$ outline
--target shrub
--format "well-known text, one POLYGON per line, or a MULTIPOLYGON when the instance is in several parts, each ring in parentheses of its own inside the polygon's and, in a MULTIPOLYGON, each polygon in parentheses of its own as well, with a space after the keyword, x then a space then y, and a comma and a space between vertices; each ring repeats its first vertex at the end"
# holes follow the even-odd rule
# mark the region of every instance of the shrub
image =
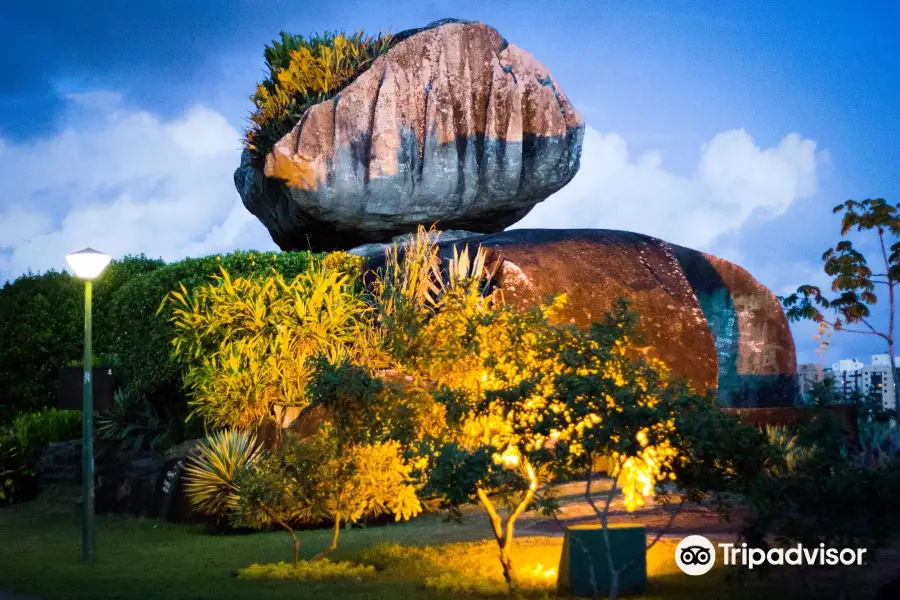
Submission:
POLYGON ((259 84, 251 99, 256 107, 250 118, 245 144, 258 161, 270 151, 275 143, 293 128, 308 107, 333 97, 368 67, 373 60, 392 47, 392 35, 366 36, 361 32, 349 36, 337 32, 311 36, 308 40, 301 36, 281 32, 281 41, 273 41, 271 46, 266 46, 264 53, 269 76, 259 84))
POLYGON ((439 437, 446 428, 446 414, 443 404, 435 401, 433 395, 421 388, 410 384, 401 377, 390 378, 390 374, 384 372, 378 378, 370 367, 345 361, 335 364, 321 358, 313 362, 314 374, 309 389, 310 405, 324 407, 329 417, 344 443, 364 444, 388 441, 397 441, 409 452, 420 443, 439 437))
POLYGON ((254 564, 247 568, 238 570, 238 578, 253 580, 273 580, 316 581, 346 579, 356 579, 372 575, 376 572, 374 567, 370 565, 363 565, 345 561, 334 562, 326 559, 311 561, 301 561, 295 564, 283 562, 271 564, 254 564))
POLYGON ((185 367, 184 381, 191 397, 192 414, 215 426, 245 428, 257 425, 273 413, 276 406, 307 406, 306 389, 310 373, 308 360, 321 355, 334 362, 350 358, 365 360, 375 344, 367 324, 370 310, 356 291, 357 282, 348 275, 313 262, 306 271, 287 281, 280 275, 232 278, 224 268, 211 282, 190 292, 184 287, 170 295, 166 304, 171 307, 175 335, 173 339, 174 355, 185 367))
POLYGON ((32 452, 21 446, 14 437, 0 434, 0 507, 28 499, 36 493, 36 469, 32 452))
MULTIPOLYGON (((477 597, 509 596, 509 589, 494 558, 495 550, 488 541, 419 546, 406 546, 382 543, 358 553, 359 560, 387 573, 395 572, 415 574, 417 578, 425 580, 425 588, 439 592, 441 596, 473 595, 477 597)), ((555 595, 557 568, 561 547, 561 539, 528 536, 520 542, 520 556, 521 562, 518 597, 544 597, 548 594, 555 595)))
POLYGON ((79 356, 83 348, 83 287, 78 280, 65 273, 50 271, 43 274, 28 273, 0 287, 0 382, 0 424, 10 421, 16 413, 36 410, 55 404, 56 394, 57 369, 70 360, 79 356))
POLYGON ((47 444, 79 438, 81 434, 81 412, 72 410, 46 409, 38 412, 19 414, 7 428, 0 428, 0 506, 29 499, 37 493, 37 476, 36 460, 40 449, 47 444))
POLYGON ((82 420, 80 411, 50 408, 38 412, 21 414, 14 419, 9 429, 11 435, 21 448, 34 451, 47 444, 80 438, 82 433, 82 420))
POLYGON ((136 276, 125 284, 117 295, 113 308, 117 334, 116 347, 126 379, 136 395, 151 398, 166 420, 182 419, 188 413, 184 398, 180 366, 171 355, 174 328, 170 320, 172 307, 166 306, 160 313, 160 305, 169 293, 182 285, 189 290, 207 284, 223 267, 235 276, 260 275, 271 273, 273 269, 288 279, 303 272, 314 256, 307 253, 258 253, 239 251, 227 255, 185 259, 136 276))
MULTIPOLYGON (((187 413, 179 365, 171 357, 172 327, 167 309, 157 315, 161 301, 181 284, 189 289, 206 283, 223 267, 236 276, 277 272, 290 279, 303 272, 315 256, 307 253, 269 253, 235 252, 219 257, 192 258, 169 264, 142 256, 128 256, 113 261, 94 284, 94 348, 98 359, 110 360, 119 367, 137 397, 151 398, 163 421, 181 421, 187 413)), ((9 422, 16 414, 54 405, 57 399, 57 369, 68 364, 80 365, 83 351, 84 287, 82 282, 64 272, 49 271, 42 274, 29 273, 0 287, 0 412, 0 424, 9 422)), ((335 253, 328 258, 338 269, 359 269, 359 261, 342 253, 335 253)))
POLYGON ((255 436, 246 432, 233 430, 219 432, 207 438, 197 449, 185 468, 186 481, 185 490, 193 506, 203 513, 219 517, 225 516, 236 507, 239 499, 236 478, 239 472, 260 459, 261 451, 255 436))
POLYGON ((276 454, 261 461, 240 473, 236 483, 240 490, 232 518, 232 523, 261 529, 274 524, 286 530, 292 538, 295 564, 299 561, 300 541, 294 532, 298 523, 313 523, 329 517, 334 523, 334 533, 331 545, 318 556, 323 556, 337 547, 341 524, 392 512, 397 520, 412 518, 422 510, 413 486, 409 483, 411 467, 400 454, 399 444, 393 442, 342 446, 328 426, 310 439, 302 441, 291 435, 284 439, 276 454))
MULTIPOLYGON (((858 440, 848 440, 845 432, 834 417, 826 412, 817 416, 810 422, 799 427, 797 437, 806 455, 790 469, 762 469, 745 494, 750 511, 742 532, 748 545, 766 549, 772 544, 800 543, 808 548, 824 544, 828 547, 867 548, 869 561, 877 560, 877 552, 895 541, 900 529, 900 520, 895 509, 900 501, 900 458, 895 453, 889 424, 868 426, 862 422, 858 440)), ((812 581, 807 578, 805 583, 812 588, 812 581)))
MULTIPOLYGON (((29 273, 4 285, 0 291, 0 378, 5 383, 0 390, 0 423, 7 422, 16 414, 54 405, 57 397, 57 369, 68 364, 81 365, 83 349, 84 283, 66 273, 51 271, 41 274, 29 273)), ((95 364, 112 357, 119 347, 119 333, 130 321, 116 319, 116 306, 119 292, 131 279, 160 267, 164 263, 141 256, 127 256, 113 261, 95 282, 93 307, 95 364)))

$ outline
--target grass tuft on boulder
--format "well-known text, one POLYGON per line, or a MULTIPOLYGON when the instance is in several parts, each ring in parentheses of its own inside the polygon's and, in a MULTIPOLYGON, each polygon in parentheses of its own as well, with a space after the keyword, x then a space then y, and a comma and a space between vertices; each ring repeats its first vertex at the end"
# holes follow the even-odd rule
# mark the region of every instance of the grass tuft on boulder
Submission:
POLYGON ((367 68, 374 59, 388 51, 394 43, 394 35, 380 33, 376 36, 366 36, 361 31, 349 36, 342 32, 327 32, 308 37, 281 32, 281 41, 274 40, 271 46, 267 45, 264 54, 269 76, 257 85, 256 93, 250 97, 256 108, 249 118, 250 123, 246 130, 245 145, 257 161, 261 161, 279 139, 288 133, 299 121, 306 109, 335 96, 367 68))

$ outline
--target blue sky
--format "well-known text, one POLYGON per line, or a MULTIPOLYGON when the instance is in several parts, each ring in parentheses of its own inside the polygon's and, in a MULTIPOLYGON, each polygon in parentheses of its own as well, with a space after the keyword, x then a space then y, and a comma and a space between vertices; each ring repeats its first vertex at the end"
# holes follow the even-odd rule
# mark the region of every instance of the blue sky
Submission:
MULTIPOLYGON (((882 197, 900 202, 897 166, 900 162, 900 37, 895 35, 900 11, 893 2, 657 2, 568 0, 564 2, 390 2, 178 1, 115 2, 34 0, 0 7, 0 279, 62 265, 62 254, 89 243, 117 255, 140 252, 169 259, 246 247, 273 248, 264 228, 242 208, 230 179, 240 154, 240 132, 251 105, 247 99, 263 69, 262 47, 282 30, 299 33, 338 29, 398 31, 449 16, 484 21, 548 66, 588 125, 581 171, 572 184, 537 207, 519 226, 588 226, 639 231, 735 260, 780 295, 805 282, 825 283, 818 258, 836 240, 838 223, 829 208, 848 198, 882 197)), ((826 361, 882 351, 877 339, 837 335, 826 361)), ((814 361, 811 325, 794 328, 800 362, 814 361)))

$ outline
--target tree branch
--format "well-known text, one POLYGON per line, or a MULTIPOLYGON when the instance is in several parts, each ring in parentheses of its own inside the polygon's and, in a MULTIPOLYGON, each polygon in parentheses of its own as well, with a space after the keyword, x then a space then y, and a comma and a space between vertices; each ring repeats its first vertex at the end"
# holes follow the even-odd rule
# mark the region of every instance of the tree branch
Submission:
POLYGON ((683 508, 686 501, 684 497, 683 497, 675 511, 671 515, 669 520, 666 524, 665 527, 661 528, 651 543, 647 545, 646 550, 649 551, 661 538, 664 534, 672 525, 676 517, 679 515, 683 508))
POLYGON ((875 331, 854 330, 846 329, 842 327, 836 331, 851 333, 864 334, 874 335, 887 339, 889 338, 885 334, 875 331))
POLYGON ((480 502, 487 512, 490 518, 495 537, 498 542, 502 542, 503 537, 502 520, 497 512, 485 491, 480 487, 475 490, 480 502))
POLYGON ((876 334, 877 335, 881 335, 865 318, 863 318, 859 320, 868 327, 871 332, 876 334))
POLYGON ((537 487, 537 480, 532 466, 526 460, 524 464, 529 481, 529 487, 525 495, 515 508, 513 512, 508 516, 507 520, 505 536, 505 545, 510 546, 514 533, 514 525, 515 521, 524 511, 531 502, 535 494, 537 487))

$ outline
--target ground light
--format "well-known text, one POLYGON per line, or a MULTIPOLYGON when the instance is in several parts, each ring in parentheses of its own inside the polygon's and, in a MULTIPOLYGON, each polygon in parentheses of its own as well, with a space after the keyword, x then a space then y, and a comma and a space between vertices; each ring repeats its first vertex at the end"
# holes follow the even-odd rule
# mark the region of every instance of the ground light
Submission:
POLYGON ((76 276, 85 281, 85 305, 83 398, 82 415, 83 437, 82 469, 83 481, 83 530, 82 543, 84 561, 93 562, 95 551, 95 520, 93 434, 92 330, 91 325, 92 299, 92 281, 98 277, 110 262, 110 256, 91 248, 87 248, 67 255, 65 259, 76 276))

